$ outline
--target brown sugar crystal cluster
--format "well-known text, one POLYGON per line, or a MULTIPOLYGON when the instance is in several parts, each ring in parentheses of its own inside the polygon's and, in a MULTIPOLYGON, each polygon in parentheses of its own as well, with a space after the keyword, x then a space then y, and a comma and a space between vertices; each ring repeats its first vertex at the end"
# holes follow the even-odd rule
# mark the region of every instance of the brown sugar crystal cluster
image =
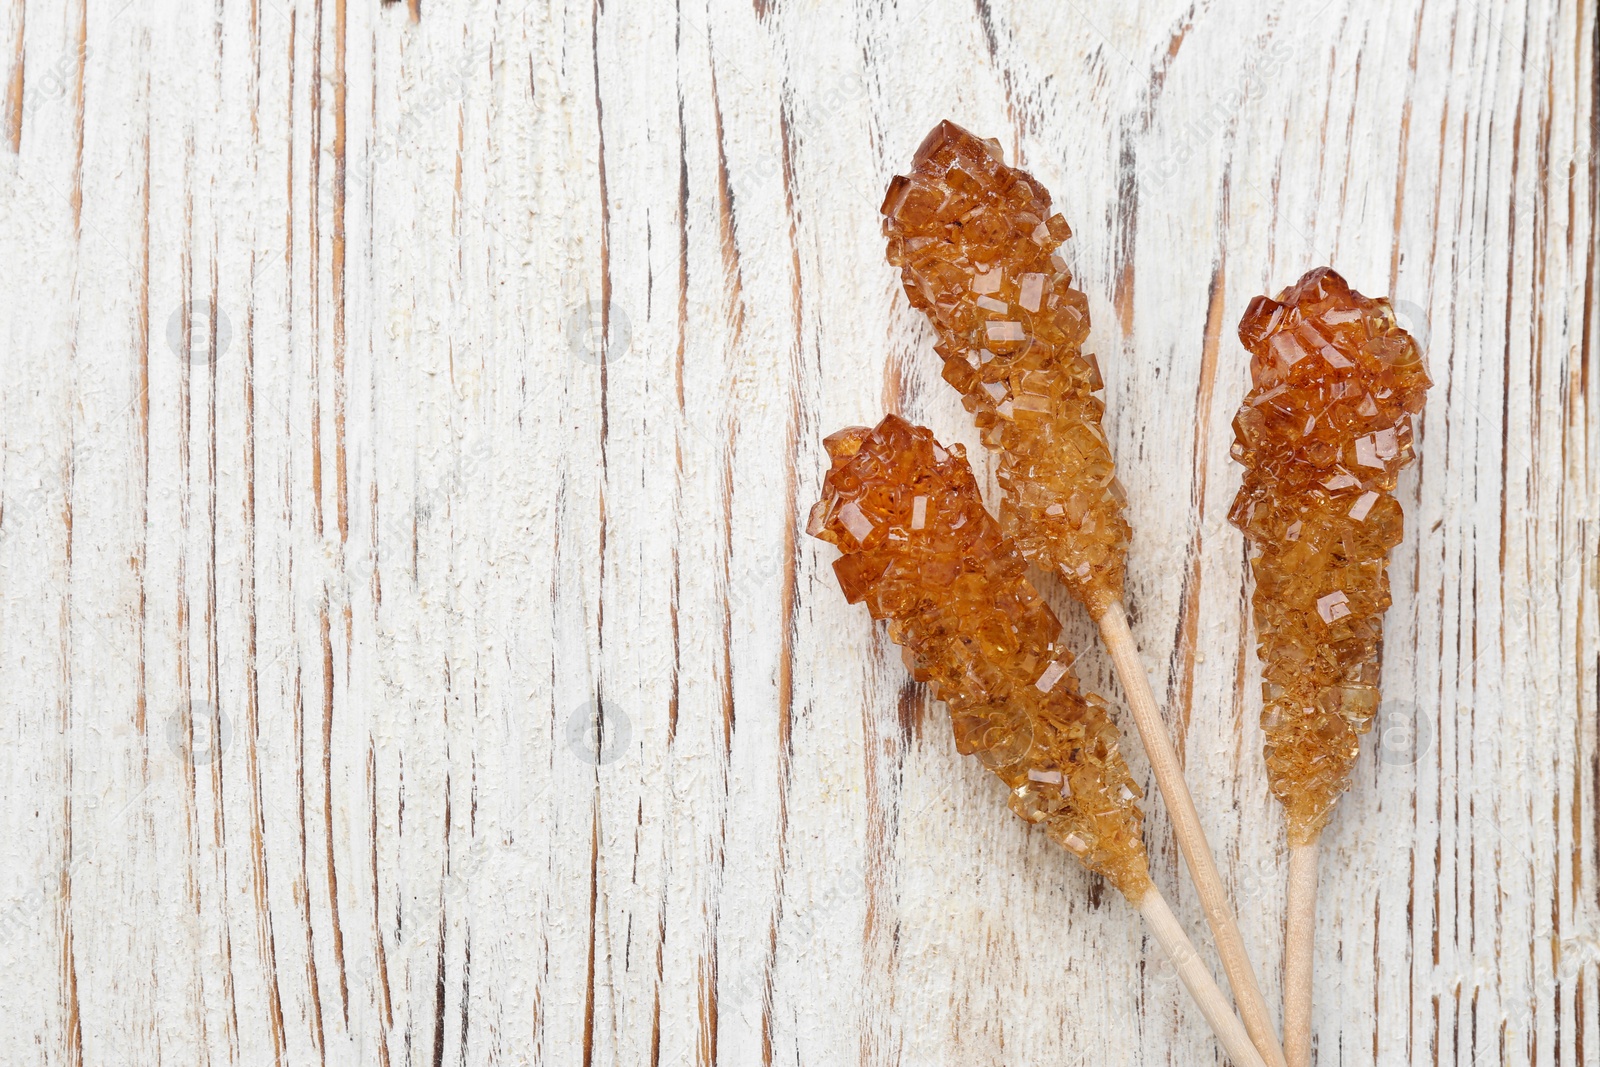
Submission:
POLYGON ((1088 303, 1056 250, 1071 233, 1043 187, 1027 173, 1004 165, 998 141, 983 141, 947 120, 933 130, 916 152, 911 173, 893 179, 882 208, 890 264, 901 268, 905 292, 936 328, 944 378, 961 392, 989 448, 998 451, 1002 525, 1028 559, 1056 571, 1096 618, 1122 593, 1129 526, 1123 515, 1125 500, 1101 424, 1104 405, 1095 394, 1102 384, 1095 359, 1080 350, 1089 328, 1088 303))
POLYGON ((1414 338, 1397 325, 1388 300, 1363 298, 1332 270, 1321 267, 1276 298, 1256 297, 1240 322, 1239 337, 1251 354, 1252 388, 1234 420, 1233 456, 1247 468, 1229 518, 1251 541, 1258 651, 1263 667, 1265 755, 1272 791, 1286 805, 1291 844, 1315 840, 1348 780, 1362 734, 1369 730, 1379 702, 1378 675, 1383 613, 1389 604, 1387 553, 1403 539, 1402 509, 1393 495, 1398 471, 1413 459, 1412 415, 1421 410, 1430 379, 1414 338))
POLYGON ((930 431, 889 415, 875 429, 849 428, 826 439, 831 461, 821 500, 812 510, 807 531, 843 552, 833 567, 849 602, 865 602, 874 619, 885 619, 914 676, 948 704, 957 746, 963 754, 974 754, 1011 788, 1010 806, 1137 902, 1149 885, 1137 788, 1119 751, 1119 735, 1102 700, 1080 690, 1069 651, 1060 643, 1061 624, 1026 578, 1024 560, 982 504, 976 482, 960 447, 941 448, 930 431))

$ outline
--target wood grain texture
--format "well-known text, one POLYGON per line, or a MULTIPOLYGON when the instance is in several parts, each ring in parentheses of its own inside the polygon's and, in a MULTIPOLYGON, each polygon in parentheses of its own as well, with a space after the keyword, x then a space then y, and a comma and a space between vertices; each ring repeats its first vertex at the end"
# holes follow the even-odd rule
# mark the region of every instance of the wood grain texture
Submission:
MULTIPOLYGON (((1247 372, 1233 329, 1248 299, 1329 261, 1365 293, 1391 293, 1428 346, 1437 383, 1420 424, 1420 461, 1400 482, 1409 532, 1395 559, 1380 728, 1323 843, 1314 1024, 1318 1064, 1589 1064, 1600 1054, 1599 488, 1597 18, 1592 0, 1030 3, 985 0, 348 4, 346 0, 232 0, 210 4, 0 0, 0 970, 3 1064, 1185 1064, 1218 1062, 1215 1045, 1128 907, 1006 812, 989 774, 955 756, 946 720, 831 578, 831 550, 802 535, 828 431, 897 410, 969 445, 975 438, 884 258, 876 211, 886 182, 941 117, 994 135, 1050 188, 1077 233, 1066 248, 1090 301, 1112 437, 1135 526, 1127 604, 1271 1003, 1281 992, 1283 825, 1264 784, 1243 541, 1224 521, 1235 486, 1228 425, 1247 372)), ((1146 822, 1157 880, 1191 933, 1204 928, 1159 802, 1146 822)), ((1091 685, 1121 703, 1089 619, 1053 592, 1091 685)))

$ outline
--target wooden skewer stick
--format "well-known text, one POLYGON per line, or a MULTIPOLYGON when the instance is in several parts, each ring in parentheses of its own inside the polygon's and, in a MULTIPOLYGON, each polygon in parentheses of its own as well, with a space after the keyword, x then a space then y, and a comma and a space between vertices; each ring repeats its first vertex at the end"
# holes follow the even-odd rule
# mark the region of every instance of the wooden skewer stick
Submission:
POLYGON ((1310 1067, 1315 912, 1318 876, 1319 836, 1307 842, 1291 845, 1289 852, 1289 876, 1285 946, 1284 995, 1284 1041, 1288 1067, 1310 1067))
POLYGON ((1134 905, 1146 919, 1152 933, 1174 965, 1180 977, 1229 1057, 1240 1067, 1265 1067, 1265 1062, 1239 1018, 1229 1006, 1223 994, 1159 891, 1152 886, 1134 905))
POLYGON ((1120 600, 1115 601, 1099 616, 1098 625, 1128 699, 1140 737, 1171 818, 1178 844, 1188 867, 1246 1030, 1262 1058, 1275 1067, 1285 1067, 1286 1062, 1232 909, 1204 833, 1174 745, 1157 704, 1120 600))
POLYGON ((1135 790, 1104 704, 1080 691, 1060 636, 1061 625, 1023 573, 1021 553, 982 504, 976 481, 961 449, 942 449, 929 431, 889 415, 875 429, 853 428, 826 438, 831 467, 806 529, 844 553, 835 571, 848 600, 865 601, 874 617, 894 620, 889 631, 919 678, 935 683, 952 709, 952 728, 960 750, 990 755, 1010 788, 1015 813, 1040 825, 1088 868, 1103 875, 1143 913, 1230 1057, 1241 1067, 1265 1067, 1265 1062, 1150 880, 1135 790), (947 594, 950 561, 963 561, 980 584, 956 597, 947 594), (1015 641, 996 645, 985 637, 994 626, 1007 626, 1015 641), (930 498, 940 502, 931 516, 925 506, 930 498))

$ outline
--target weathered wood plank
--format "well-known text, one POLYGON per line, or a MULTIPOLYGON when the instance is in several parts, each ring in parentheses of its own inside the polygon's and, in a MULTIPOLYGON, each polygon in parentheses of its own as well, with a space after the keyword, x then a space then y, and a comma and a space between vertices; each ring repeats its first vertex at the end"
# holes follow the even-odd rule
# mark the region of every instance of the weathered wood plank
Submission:
MULTIPOLYGON (((996 137, 1046 184, 1077 231, 1066 250, 1090 299, 1112 434, 1135 525, 1128 604, 1271 1000, 1279 992, 1283 869, 1279 816, 1264 787, 1243 545, 1224 517, 1236 484, 1228 424, 1246 377, 1233 327, 1249 298, 1330 261, 1366 292, 1392 292, 1435 368, 1418 466, 1401 481, 1411 529, 1394 562, 1382 722, 1326 841, 1319 923, 1319 1063, 1586 1064, 1600 1045, 1600 759, 1595 377, 1600 95, 1595 5, 1571 0, 1197 5, 1155 0, 1103 8, 1029 2, 363 5, 267 0, 202 8, 16 0, 0 10, 0 701, 0 949, 4 1063, 1213 1063, 1216 1047, 1122 904, 1005 812, 990 777, 954 757, 945 712, 908 681, 892 646, 836 594, 827 550, 802 534, 828 431, 898 409, 986 461, 883 257, 876 205, 930 124, 946 115, 996 137)), ((1147 827, 1157 877, 1187 926, 1203 927, 1157 800, 1147 827)), ((1083 613, 1052 591, 1092 687, 1119 695, 1083 613)))

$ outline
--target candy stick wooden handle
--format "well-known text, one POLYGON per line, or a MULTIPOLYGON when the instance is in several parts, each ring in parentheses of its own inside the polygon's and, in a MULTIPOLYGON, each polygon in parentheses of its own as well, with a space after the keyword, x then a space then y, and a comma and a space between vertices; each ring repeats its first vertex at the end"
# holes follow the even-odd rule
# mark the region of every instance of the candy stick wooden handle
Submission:
POLYGON ((1308 842, 1291 846, 1289 853, 1289 878, 1285 943, 1284 997, 1284 1043, 1289 1067, 1309 1067, 1311 1060, 1311 1023, 1313 979, 1315 910, 1317 890, 1319 840, 1314 838, 1308 842))
POLYGON ((1161 716, 1120 601, 1113 601, 1098 620, 1101 633, 1123 686, 1158 787, 1163 796, 1180 846, 1245 1026, 1262 1058, 1275 1067, 1284 1067, 1286 1062, 1234 915, 1203 830, 1170 735, 1161 716))
POLYGON ((1144 916, 1152 933, 1174 965, 1178 974, 1228 1055, 1238 1067, 1265 1067, 1265 1061, 1252 1043, 1251 1037, 1231 1008, 1191 942, 1160 893, 1152 886, 1135 905, 1144 916))

